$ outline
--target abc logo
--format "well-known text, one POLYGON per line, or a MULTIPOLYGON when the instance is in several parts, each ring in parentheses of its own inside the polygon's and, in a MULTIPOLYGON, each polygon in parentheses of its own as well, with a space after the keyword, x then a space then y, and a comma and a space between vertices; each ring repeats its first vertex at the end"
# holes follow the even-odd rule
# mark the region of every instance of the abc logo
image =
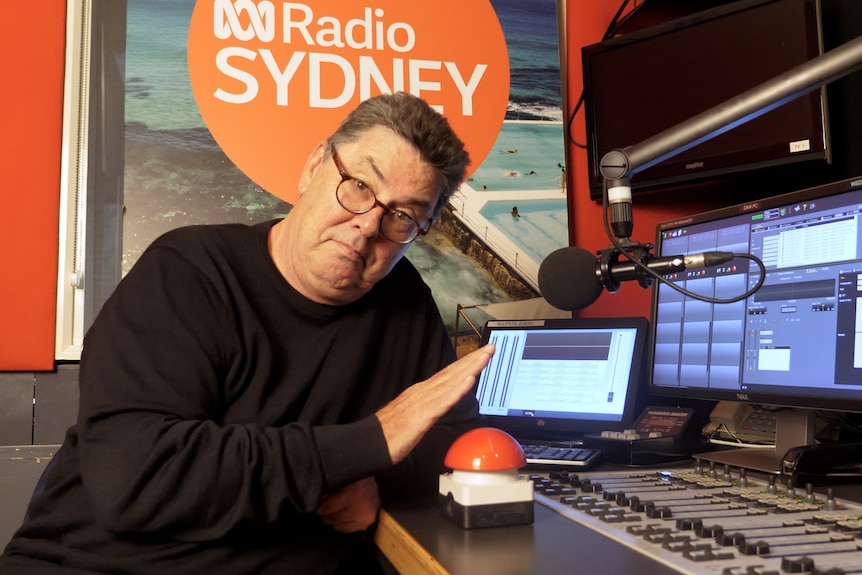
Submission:
POLYGON ((275 35, 275 5, 268 1, 263 1, 256 4, 250 0, 214 0, 214 35, 221 40, 228 40, 231 36, 242 41, 247 41, 257 38, 265 42, 273 42, 275 35), (247 26, 242 25, 241 14, 248 22, 247 26))

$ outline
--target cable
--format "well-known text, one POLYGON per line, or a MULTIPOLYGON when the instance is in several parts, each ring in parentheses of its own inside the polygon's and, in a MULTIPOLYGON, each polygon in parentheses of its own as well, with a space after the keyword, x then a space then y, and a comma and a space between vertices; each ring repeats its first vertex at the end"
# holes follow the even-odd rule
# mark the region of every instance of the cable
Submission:
MULTIPOLYGON (((600 41, 603 42, 616 35, 633 16, 641 9, 645 2, 638 4, 635 0, 635 4, 629 12, 620 20, 621 17, 626 7, 632 0, 624 0, 614 15, 600 41)), ((566 132, 569 142, 576 147, 586 149, 587 145, 576 140, 572 134, 572 129, 575 117, 584 103, 585 99, 585 90, 582 88, 580 95, 571 113, 568 118, 566 132)))
POLYGON ((708 438, 708 443, 715 445, 729 446, 750 449, 766 449, 775 450, 775 444, 759 444, 740 441, 730 441, 712 438, 708 438))
POLYGON ((626 14, 624 18, 615 25, 612 30, 610 28, 605 35, 605 39, 608 39, 613 36, 616 36, 619 32, 628 22, 643 6, 646 2, 642 2, 642 3, 633 7, 631 11, 626 14))
POLYGON ((581 106, 583 105, 585 97, 583 88, 572 112, 569 117, 567 125, 567 133, 570 143, 576 147, 586 149, 588 145, 578 142, 572 135, 572 129, 574 120, 581 106))
POLYGON ((751 260, 759 267, 760 275, 754 286, 741 295, 726 299, 708 297, 689 291, 673 282, 667 280, 640 261, 627 250, 612 233, 609 223, 609 209, 607 179, 603 179, 603 222, 606 235, 616 249, 643 272, 686 296, 705 302, 719 304, 734 303, 748 298, 756 293, 764 283, 766 274, 765 264, 758 258, 750 254, 740 253, 734 253, 733 256, 751 260))

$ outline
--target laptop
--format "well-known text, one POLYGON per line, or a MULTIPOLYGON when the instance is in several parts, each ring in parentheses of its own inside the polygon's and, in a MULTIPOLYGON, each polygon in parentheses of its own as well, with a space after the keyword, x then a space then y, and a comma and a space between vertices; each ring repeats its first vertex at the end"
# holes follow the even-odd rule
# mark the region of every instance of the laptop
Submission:
POLYGON ((641 317, 595 318, 508 320, 492 320, 485 323, 480 344, 493 343, 497 351, 478 377, 475 389, 481 415, 485 416, 489 426, 504 430, 517 439, 524 448, 529 465, 584 467, 592 463, 599 454, 597 449, 585 450, 578 447, 584 434, 626 430, 634 421, 638 391, 643 377, 648 321, 641 317))

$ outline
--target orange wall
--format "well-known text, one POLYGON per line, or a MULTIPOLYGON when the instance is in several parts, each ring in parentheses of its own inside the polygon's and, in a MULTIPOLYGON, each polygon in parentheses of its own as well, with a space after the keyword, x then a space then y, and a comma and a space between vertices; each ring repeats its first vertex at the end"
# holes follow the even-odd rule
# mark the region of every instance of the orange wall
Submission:
MULTIPOLYGON (((566 0, 567 82, 568 117, 583 87, 580 47, 599 42, 620 4, 620 0, 566 0)), ((592 251, 604 249, 610 245, 603 228, 601 203, 590 199, 586 150, 568 145, 568 174, 570 237, 570 243, 592 251)), ((656 223, 675 217, 718 207, 721 203, 718 199, 700 196, 692 189, 690 198, 686 198, 683 191, 675 191, 672 197, 668 194, 633 195, 633 218, 635 225, 632 239, 644 243, 653 243, 656 223)), ((582 317, 617 316, 635 315, 649 317, 651 290, 640 288, 636 282, 625 282, 617 293, 603 293, 595 303, 577 314, 582 317)), ((585 125, 582 109, 574 119, 571 133, 578 142, 585 142, 585 125)), ((633 98, 638 87, 633 86, 633 98)))
POLYGON ((65 28, 65 0, 41 0, 37 2, 4 2, 3 16, 0 20, 0 58, 2 62, 3 88, 0 92, 0 108, 2 115, 0 150, 0 257, 3 277, 0 281, 0 370, 53 370, 58 245, 58 223, 65 28))

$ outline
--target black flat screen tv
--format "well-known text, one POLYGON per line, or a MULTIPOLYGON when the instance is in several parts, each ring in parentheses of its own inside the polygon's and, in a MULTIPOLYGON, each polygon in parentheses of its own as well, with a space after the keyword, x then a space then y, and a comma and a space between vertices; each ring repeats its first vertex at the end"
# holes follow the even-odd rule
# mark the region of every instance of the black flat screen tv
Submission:
MULTIPOLYGON (((603 184, 598 163, 607 152, 640 142, 787 71, 823 53, 820 0, 743 0, 701 12, 582 48, 590 192, 593 199, 601 198, 603 184)), ((764 115, 653 166, 632 177, 633 190, 653 189, 758 169, 807 161, 831 161, 825 89, 819 88, 764 115)))

